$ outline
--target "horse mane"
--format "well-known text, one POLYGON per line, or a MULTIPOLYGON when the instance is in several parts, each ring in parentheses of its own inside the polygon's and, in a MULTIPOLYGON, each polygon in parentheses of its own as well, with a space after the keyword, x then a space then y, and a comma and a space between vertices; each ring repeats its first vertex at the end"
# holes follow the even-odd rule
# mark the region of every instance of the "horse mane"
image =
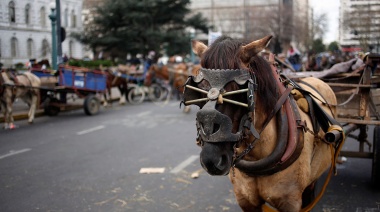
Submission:
POLYGON ((274 77, 271 72, 272 72, 271 68, 267 60, 266 60, 260 56, 256 56, 251 59, 249 72, 256 74, 255 75, 257 80, 258 88, 258 98, 261 98, 260 101, 263 105, 264 111, 267 114, 269 114, 276 103, 278 98, 278 92, 276 84, 274 77))
MULTIPOLYGON (((209 47, 206 52, 202 55, 201 62, 201 67, 208 69, 247 69, 241 61, 240 56, 240 50, 241 46, 245 45, 242 40, 237 40, 227 36, 222 36, 217 39, 209 47)), ((251 59, 250 63, 248 68, 251 73, 255 74, 257 80, 258 86, 258 95, 260 99, 260 103, 263 105, 264 113, 269 114, 276 103, 278 97, 277 93, 277 89, 273 75, 271 74, 272 70, 267 60, 257 55, 251 59)))

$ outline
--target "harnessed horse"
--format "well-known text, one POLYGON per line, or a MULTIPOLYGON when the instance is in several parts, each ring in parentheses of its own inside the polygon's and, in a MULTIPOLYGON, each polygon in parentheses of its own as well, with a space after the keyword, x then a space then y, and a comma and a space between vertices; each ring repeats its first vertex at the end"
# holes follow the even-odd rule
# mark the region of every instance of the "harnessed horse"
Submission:
POLYGON ((237 201, 243 211, 262 211, 268 204, 280 211, 307 211, 315 205, 314 197, 305 194, 312 193, 316 180, 330 167, 331 174, 342 142, 330 143, 324 139, 325 132, 335 129, 342 133, 342 129, 336 121, 332 118, 335 112, 335 107, 329 108, 323 103, 336 104, 335 94, 327 84, 317 78, 305 78, 298 84, 279 75, 274 65, 273 55, 269 56, 269 61, 257 55, 270 43, 271 35, 245 45, 241 42, 228 37, 222 36, 209 47, 197 40, 192 43, 193 50, 201 59, 201 67, 200 72, 197 76, 189 77, 185 85, 183 104, 187 105, 194 104, 201 108, 196 115, 196 124, 198 133, 197 144, 201 147, 200 162, 203 168, 211 175, 229 175, 237 201), (311 105, 304 105, 302 111, 298 105, 305 101, 311 105), (325 118, 323 122, 315 118, 320 116, 325 118))
POLYGON ((0 105, 4 115, 4 129, 11 129, 15 128, 14 121, 12 114, 12 104, 16 98, 20 98, 29 105, 28 122, 32 123, 34 119, 35 112, 37 108, 38 104, 39 88, 41 84, 40 79, 35 75, 29 72, 26 72, 22 74, 11 77, 7 70, 0 73, 0 105))
POLYGON ((113 72, 111 69, 105 69, 106 77, 107 75, 106 82, 106 91, 104 94, 104 101, 103 106, 107 106, 109 102, 112 98, 112 88, 116 86, 119 90, 120 94, 119 104, 123 106, 126 102, 126 96, 128 89, 128 82, 127 78, 120 76, 123 74, 118 71, 113 72))

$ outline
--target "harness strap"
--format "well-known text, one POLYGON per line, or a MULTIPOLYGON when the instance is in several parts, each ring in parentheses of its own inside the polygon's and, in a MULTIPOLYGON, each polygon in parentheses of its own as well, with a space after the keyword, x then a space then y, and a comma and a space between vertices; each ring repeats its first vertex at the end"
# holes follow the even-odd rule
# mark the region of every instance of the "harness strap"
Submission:
POLYGON ((263 131, 269 123, 272 118, 273 118, 275 114, 277 114, 284 104, 288 97, 292 89, 291 87, 288 87, 278 100, 274 108, 271 113, 267 118, 263 125, 263 126, 260 131, 261 132, 257 132, 252 121, 247 118, 244 124, 244 127, 250 130, 255 138, 257 138, 251 142, 251 143, 242 153, 237 156, 235 160, 239 160, 242 158, 251 151, 254 147, 253 143, 258 139, 260 139, 260 136, 263 131))
POLYGON ((281 108, 282 107, 289 96, 290 93, 293 88, 292 87, 288 87, 282 94, 281 96, 276 103, 275 107, 274 108, 270 114, 267 118, 263 125, 263 126, 260 132, 259 131, 260 135, 262 132, 269 123, 270 121, 274 116, 281 108))
POLYGON ((305 85, 311 88, 317 93, 320 95, 323 100, 322 102, 318 97, 317 97, 309 92, 303 89, 302 89, 303 91, 308 93, 308 94, 312 95, 317 99, 324 104, 326 104, 328 107, 331 113, 333 114, 332 110, 329 103, 327 101, 324 97, 315 87, 308 83, 304 81, 300 81, 300 83, 305 85))
MULTIPOLYGON (((305 94, 306 94, 305 97, 308 96, 310 100, 311 104, 310 104, 314 111, 315 116, 318 117, 317 121, 320 125, 324 132, 327 132, 329 127, 330 127, 330 124, 340 126, 340 123, 336 121, 333 117, 324 111, 316 101, 312 98, 311 97, 312 94, 309 92, 305 90, 297 88, 297 90, 299 90, 305 94)), ((318 100, 322 102, 322 101, 318 99, 318 100)), ((317 132, 319 131, 314 131, 317 132)))
MULTIPOLYGON (((304 133, 303 129, 301 125, 297 125, 297 130, 295 125, 289 125, 289 132, 295 132, 294 139, 288 138, 286 143, 286 147, 285 151, 280 159, 273 166, 266 169, 261 170, 254 173, 256 175, 270 175, 278 172, 283 170, 287 168, 297 160, 301 153, 304 145, 304 133)), ((300 118, 300 116, 297 108, 296 103, 292 97, 291 96, 290 103, 286 103, 284 104, 289 104, 292 108, 294 114, 293 116, 295 119, 297 123, 300 118)), ((290 118, 288 113, 286 116, 290 118)))
MULTIPOLYGON (((276 68, 271 64, 272 73, 275 79, 277 85, 281 94, 281 96, 273 109, 275 115, 277 110, 278 111, 282 108, 282 112, 278 112, 277 113, 281 116, 285 116, 286 123, 280 123, 285 124, 289 127, 284 133, 279 133, 278 147, 279 146, 285 145, 280 153, 276 152, 275 156, 272 157, 273 153, 267 157, 265 165, 260 166, 256 166, 254 170, 252 168, 249 163, 254 163, 256 162, 238 161, 235 166, 245 173, 250 176, 267 175, 273 174, 277 172, 285 169, 290 166, 293 162, 297 160, 302 151, 304 145, 303 134, 303 129, 301 125, 300 126, 301 121, 298 109, 295 105, 294 99, 289 94, 293 88, 290 86, 286 88, 284 84, 281 82, 276 68), (269 157, 276 158, 276 160, 268 160, 269 157)), ((269 115, 266 120, 260 133, 262 132, 273 117, 273 115, 269 115)), ((243 154, 247 154, 249 152, 248 149, 243 151, 243 154)), ((253 141, 248 148, 253 148, 253 141)))

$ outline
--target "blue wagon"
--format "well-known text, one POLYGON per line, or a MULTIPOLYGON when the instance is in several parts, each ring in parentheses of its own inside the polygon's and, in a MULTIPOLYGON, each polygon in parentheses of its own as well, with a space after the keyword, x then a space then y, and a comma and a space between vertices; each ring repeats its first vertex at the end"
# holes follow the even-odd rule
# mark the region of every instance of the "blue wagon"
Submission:
POLYGON ((86 68, 67 66, 60 66, 58 72, 54 73, 48 70, 35 69, 31 69, 31 72, 38 76, 42 81, 46 82, 45 86, 42 86, 40 90, 41 102, 40 106, 43 106, 46 114, 53 116, 58 114, 62 108, 74 107, 78 105, 71 105, 67 103, 67 94, 76 94, 77 97, 84 98, 83 108, 87 115, 93 115, 98 113, 100 108, 100 99, 98 98, 99 94, 104 94, 106 91, 106 87, 107 75, 99 70, 90 70, 86 68))

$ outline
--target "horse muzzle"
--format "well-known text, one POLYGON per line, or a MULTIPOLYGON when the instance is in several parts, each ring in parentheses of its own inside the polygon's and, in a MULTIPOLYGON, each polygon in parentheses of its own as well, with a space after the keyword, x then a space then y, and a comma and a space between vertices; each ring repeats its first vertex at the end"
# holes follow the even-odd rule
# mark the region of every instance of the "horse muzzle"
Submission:
POLYGON ((241 132, 232 133, 232 123, 231 119, 227 116, 221 113, 215 109, 206 107, 198 111, 196 116, 197 118, 197 123, 198 133, 200 138, 202 142, 209 142, 213 143, 218 142, 238 142, 241 137, 241 132))
POLYGON ((202 150, 200 154, 200 161, 203 168, 211 175, 227 175, 232 165, 233 149, 233 145, 241 139, 240 132, 236 133, 237 134, 232 133, 232 122, 230 118, 216 110, 211 107, 205 107, 197 112, 197 125, 199 137, 201 141, 202 145, 202 150))
POLYGON ((202 167, 211 175, 227 175, 229 172, 232 165, 232 158, 233 154, 232 147, 232 143, 207 143, 207 142, 202 146, 202 150, 200 154, 200 162, 202 167))

